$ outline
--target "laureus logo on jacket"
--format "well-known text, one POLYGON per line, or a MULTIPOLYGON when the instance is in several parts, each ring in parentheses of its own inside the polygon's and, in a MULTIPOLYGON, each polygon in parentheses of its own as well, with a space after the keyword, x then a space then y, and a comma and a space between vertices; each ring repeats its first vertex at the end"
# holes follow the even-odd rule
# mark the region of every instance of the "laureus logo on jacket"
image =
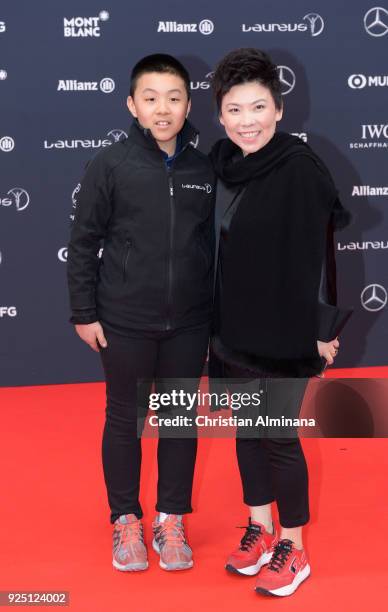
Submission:
POLYGON ((181 185, 182 189, 188 189, 199 190, 204 191, 209 194, 212 192, 212 186, 208 183, 203 184, 205 185, 191 184, 183 184, 181 185))

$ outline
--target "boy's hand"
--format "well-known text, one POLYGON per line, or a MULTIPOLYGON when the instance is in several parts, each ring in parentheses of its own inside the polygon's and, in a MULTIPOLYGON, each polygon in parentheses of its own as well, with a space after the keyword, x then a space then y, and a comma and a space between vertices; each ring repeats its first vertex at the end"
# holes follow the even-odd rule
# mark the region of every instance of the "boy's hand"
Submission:
POLYGON ((339 344, 338 338, 337 338, 329 342, 323 342, 318 340, 317 343, 319 355, 324 358, 325 358, 329 366, 334 363, 334 359, 338 352, 339 344))
POLYGON ((98 322, 87 324, 76 324, 75 329, 80 338, 90 346, 94 351, 99 352, 99 348, 97 342, 104 348, 108 347, 107 346, 107 342, 101 324, 98 322))

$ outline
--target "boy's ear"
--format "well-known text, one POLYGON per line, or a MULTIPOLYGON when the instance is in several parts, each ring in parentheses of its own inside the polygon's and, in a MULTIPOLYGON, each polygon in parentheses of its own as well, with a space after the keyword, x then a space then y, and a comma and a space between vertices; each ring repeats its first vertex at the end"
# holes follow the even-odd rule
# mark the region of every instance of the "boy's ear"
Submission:
POLYGON ((191 98, 188 102, 186 114, 186 118, 187 118, 191 110, 191 98))
POLYGON ((127 101, 127 105, 128 109, 133 116, 133 117, 137 118, 137 113, 136 109, 132 96, 128 96, 127 101))
POLYGON ((222 125, 224 126, 224 121, 222 115, 222 113, 220 112, 218 117, 221 124, 222 125))

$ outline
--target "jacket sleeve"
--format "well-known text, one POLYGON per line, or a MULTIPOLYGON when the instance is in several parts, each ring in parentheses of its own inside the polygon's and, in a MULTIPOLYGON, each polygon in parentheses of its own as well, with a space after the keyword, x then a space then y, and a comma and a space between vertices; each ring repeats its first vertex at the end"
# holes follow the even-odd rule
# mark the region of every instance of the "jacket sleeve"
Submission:
POLYGON ((102 150, 88 165, 79 190, 76 194, 75 211, 71 229, 70 241, 68 245, 67 273, 71 312, 70 322, 75 324, 80 323, 91 323, 97 321, 95 293, 99 263, 98 253, 102 239, 104 239, 112 210, 112 195, 113 191, 111 173, 102 150))

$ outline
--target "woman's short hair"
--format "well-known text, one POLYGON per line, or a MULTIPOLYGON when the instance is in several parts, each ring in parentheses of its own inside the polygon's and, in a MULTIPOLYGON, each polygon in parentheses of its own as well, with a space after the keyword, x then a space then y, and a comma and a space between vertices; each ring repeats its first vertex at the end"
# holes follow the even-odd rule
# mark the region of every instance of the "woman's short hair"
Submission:
POLYGON ((272 61, 269 55, 263 51, 253 48, 241 48, 230 52, 221 60, 217 66, 212 79, 212 86, 215 97, 218 110, 220 111, 223 97, 228 93, 233 86, 250 82, 258 82, 269 89, 275 104, 276 109, 281 110, 283 103, 282 98, 281 87, 277 67, 272 61))

